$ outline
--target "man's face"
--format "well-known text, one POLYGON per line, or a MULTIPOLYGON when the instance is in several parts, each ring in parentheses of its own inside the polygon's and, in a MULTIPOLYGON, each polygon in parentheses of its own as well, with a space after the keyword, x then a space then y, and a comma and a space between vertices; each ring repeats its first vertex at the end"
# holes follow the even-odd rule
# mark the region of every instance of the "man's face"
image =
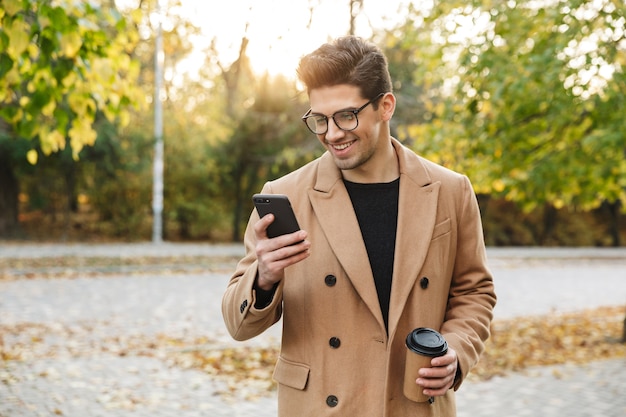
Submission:
MULTIPOLYGON (((358 125, 354 130, 346 131, 339 128, 331 116, 341 110, 355 110, 367 103, 368 99, 361 97, 359 88, 351 85, 339 85, 311 90, 309 96, 312 113, 322 114, 328 117, 328 129, 325 134, 317 135, 318 139, 333 156, 335 163, 339 169, 344 170, 366 169, 369 165, 374 164, 377 151, 379 147, 389 145, 387 129, 383 129, 382 106, 375 110, 372 104, 365 107, 357 115, 358 125)), ((384 97, 375 102, 379 105, 384 97)))

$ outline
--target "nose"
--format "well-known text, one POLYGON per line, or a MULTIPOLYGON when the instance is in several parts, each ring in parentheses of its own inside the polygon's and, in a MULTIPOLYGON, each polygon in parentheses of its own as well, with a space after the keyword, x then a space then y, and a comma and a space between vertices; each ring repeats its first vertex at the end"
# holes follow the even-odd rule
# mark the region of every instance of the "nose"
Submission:
POLYGON ((339 128, 336 124, 333 118, 329 118, 328 123, 328 129, 325 135, 325 139, 329 142, 333 142, 345 136, 345 131, 339 128))

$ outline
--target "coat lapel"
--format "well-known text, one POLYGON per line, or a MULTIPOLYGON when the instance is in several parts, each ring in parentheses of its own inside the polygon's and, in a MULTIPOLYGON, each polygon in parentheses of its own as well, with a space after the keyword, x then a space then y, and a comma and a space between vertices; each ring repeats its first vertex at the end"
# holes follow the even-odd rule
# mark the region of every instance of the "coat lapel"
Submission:
POLYGON ((359 226, 350 198, 344 185, 340 172, 332 160, 330 155, 326 153, 321 158, 315 187, 309 191, 309 198, 313 209, 332 250, 336 256, 359 295, 384 329, 384 324, 372 273, 367 254, 359 226))
POLYGON ((399 209, 392 285, 389 316, 389 334, 393 335, 405 305, 418 277, 418 273, 422 269, 429 247, 436 219, 440 182, 433 183, 428 172, 415 154, 394 141, 400 164, 401 173, 399 209))

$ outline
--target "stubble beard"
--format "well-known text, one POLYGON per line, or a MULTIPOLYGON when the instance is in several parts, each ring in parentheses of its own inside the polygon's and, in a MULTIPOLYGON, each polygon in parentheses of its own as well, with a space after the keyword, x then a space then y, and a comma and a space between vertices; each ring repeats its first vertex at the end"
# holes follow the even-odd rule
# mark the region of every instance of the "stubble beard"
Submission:
POLYGON ((336 166, 342 171, 354 170, 362 166, 369 161, 372 157, 374 153, 375 149, 367 149, 367 152, 361 153, 358 154, 346 159, 342 159, 335 157, 334 158, 336 166))

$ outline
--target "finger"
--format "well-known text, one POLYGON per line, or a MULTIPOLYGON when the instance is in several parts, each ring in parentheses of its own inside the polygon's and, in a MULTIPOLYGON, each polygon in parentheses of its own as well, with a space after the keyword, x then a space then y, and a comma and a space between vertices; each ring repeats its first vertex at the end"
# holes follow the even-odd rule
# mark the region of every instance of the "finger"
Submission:
POLYGON ((424 394, 430 396, 436 396, 443 395, 452 387, 454 378, 447 377, 443 379, 427 380, 426 385, 422 385, 424 388, 424 394))
POLYGON ((307 249, 302 251, 280 257, 267 264, 266 267, 273 273, 279 273, 289 266, 295 264, 308 257, 310 254, 307 249))
POLYGON ((300 256, 306 254, 310 248, 310 242, 306 238, 306 233, 302 231, 294 234, 286 235, 268 240, 267 248, 270 251, 265 254, 267 262, 287 261, 290 265, 296 258, 299 260, 304 259, 300 256))
POLYGON ((424 379, 418 378, 417 382, 423 389, 423 394, 427 396, 440 396, 445 395, 447 391, 451 388, 453 383, 453 379, 448 378, 440 379, 424 379))
POLYGON ((447 386, 440 389, 424 389, 423 392, 424 395, 432 397, 441 396, 445 395, 448 390, 449 390, 449 386, 447 386))
POLYGON ((417 378, 416 383, 421 386, 425 388, 437 389, 445 387, 452 381, 452 377, 448 375, 440 378, 425 378, 421 377, 417 378))
MULTIPOLYGON (((257 245, 256 250, 258 259, 267 255, 269 257, 264 258, 269 261, 278 260, 289 257, 297 253, 307 250, 310 246, 310 242, 306 240, 307 234, 305 231, 301 230, 296 232, 268 239, 257 236, 257 245)), ((261 230, 260 234, 265 234, 265 232, 261 230)))
POLYGON ((451 364, 446 366, 433 367, 425 368, 421 368, 418 372, 419 377, 435 379, 443 378, 451 374, 456 370, 452 368, 454 368, 451 364))
POLYGON ((307 233, 303 229, 295 232, 276 237, 273 239, 277 246, 278 247, 293 247, 299 244, 304 242, 307 237, 307 233))
POLYGON ((286 267, 301 261, 310 255, 310 250, 311 243, 306 239, 307 233, 302 230, 291 234, 281 236, 271 239, 262 239, 257 242, 256 252, 260 270, 263 273, 267 272, 275 277, 282 277, 282 272, 286 267))
POLYGON ((271 212, 260 219, 254 226, 255 233, 258 239, 267 239, 267 229, 270 224, 274 221, 274 216, 271 212))
POLYGON ((453 363, 457 361, 457 359, 456 352, 454 351, 450 348, 448 352, 444 355, 439 357, 436 357, 431 360, 431 366, 435 367, 439 367, 446 366, 453 363))

